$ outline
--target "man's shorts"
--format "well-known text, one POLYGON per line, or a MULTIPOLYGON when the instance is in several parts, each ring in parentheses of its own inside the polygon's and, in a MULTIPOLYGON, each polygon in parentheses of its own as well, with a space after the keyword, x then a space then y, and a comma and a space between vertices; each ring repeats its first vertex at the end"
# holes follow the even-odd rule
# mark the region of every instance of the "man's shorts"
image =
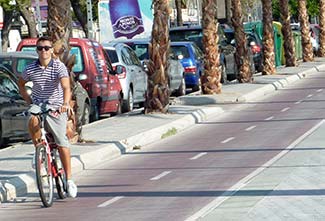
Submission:
POLYGON ((50 113, 46 115, 45 122, 45 130, 51 133, 52 134, 57 145, 61 146, 62 147, 67 147, 67 149, 70 145, 69 141, 66 134, 67 120, 67 114, 66 112, 64 113, 60 113, 60 114, 56 116, 52 116, 50 113))

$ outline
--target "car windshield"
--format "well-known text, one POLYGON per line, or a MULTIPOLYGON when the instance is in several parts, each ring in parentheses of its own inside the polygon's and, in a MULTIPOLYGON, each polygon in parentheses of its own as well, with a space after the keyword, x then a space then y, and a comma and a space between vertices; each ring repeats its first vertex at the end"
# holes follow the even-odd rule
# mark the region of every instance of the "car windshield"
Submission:
POLYGON ((129 45, 135 52, 137 57, 141 60, 149 59, 148 46, 148 44, 140 44, 134 43, 129 45))
MULTIPOLYGON (((84 67, 83 59, 80 47, 74 46, 72 46, 70 50, 70 55, 74 54, 76 57, 75 65, 73 67, 73 72, 78 73, 83 71, 84 67)), ((23 46, 21 50, 24 51, 31 51, 35 52, 36 50, 36 46, 23 46)))
POLYGON ((190 56, 188 50, 185 46, 171 46, 172 54, 173 52, 174 57, 179 57, 177 56, 182 55, 184 59, 185 58, 189 58, 190 56))

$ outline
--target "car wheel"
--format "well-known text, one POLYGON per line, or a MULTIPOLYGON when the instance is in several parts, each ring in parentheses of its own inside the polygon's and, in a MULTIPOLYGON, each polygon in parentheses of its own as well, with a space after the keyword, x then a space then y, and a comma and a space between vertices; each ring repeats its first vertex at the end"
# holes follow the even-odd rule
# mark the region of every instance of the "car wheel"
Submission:
POLYGON ((123 102, 123 106, 122 108, 123 112, 128 112, 132 111, 134 106, 133 107, 134 103, 133 91, 130 89, 128 92, 128 97, 127 101, 123 102))
POLYGON ((90 120, 90 108, 89 104, 85 103, 84 105, 84 109, 82 119, 82 125, 84 125, 89 124, 90 120))
POLYGON ((181 81, 181 83, 177 91, 177 96, 182 96, 186 94, 186 87, 185 78, 183 77, 181 81))

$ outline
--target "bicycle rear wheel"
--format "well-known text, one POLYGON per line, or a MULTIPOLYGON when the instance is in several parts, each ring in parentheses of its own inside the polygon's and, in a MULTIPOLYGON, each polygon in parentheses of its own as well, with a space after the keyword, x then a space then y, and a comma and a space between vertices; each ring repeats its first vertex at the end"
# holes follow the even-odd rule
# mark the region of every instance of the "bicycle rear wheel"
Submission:
POLYGON ((57 149, 54 149, 53 152, 54 160, 54 164, 57 174, 56 178, 55 176, 55 181, 56 185, 57 193, 60 199, 62 199, 66 198, 67 187, 66 176, 65 172, 62 165, 60 158, 57 153, 58 152, 57 149))
POLYGON ((39 194, 43 204, 46 207, 50 207, 53 203, 53 179, 50 162, 46 152, 46 148, 44 145, 40 145, 36 147, 36 175, 37 185, 39 190, 39 194))

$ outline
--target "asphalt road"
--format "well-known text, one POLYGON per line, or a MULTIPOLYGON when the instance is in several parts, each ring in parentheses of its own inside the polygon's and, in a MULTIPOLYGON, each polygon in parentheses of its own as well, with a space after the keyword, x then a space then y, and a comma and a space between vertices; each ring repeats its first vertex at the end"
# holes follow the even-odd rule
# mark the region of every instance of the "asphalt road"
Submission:
POLYGON ((227 112, 196 125, 181 133, 135 151, 124 155, 116 160, 101 164, 77 174, 75 178, 79 187, 79 194, 77 199, 70 199, 62 201, 56 200, 53 207, 46 209, 42 209, 37 190, 31 195, 21 198, 15 203, 8 203, 2 204, 0 212, 1 220, 37 220, 41 219, 50 220, 151 220, 180 220, 193 219, 220 196, 230 195, 230 189, 242 184, 243 180, 256 175, 281 152, 296 145, 307 132, 325 118, 325 82, 324 73, 319 73, 278 91, 259 100, 243 104, 224 104, 227 112))

